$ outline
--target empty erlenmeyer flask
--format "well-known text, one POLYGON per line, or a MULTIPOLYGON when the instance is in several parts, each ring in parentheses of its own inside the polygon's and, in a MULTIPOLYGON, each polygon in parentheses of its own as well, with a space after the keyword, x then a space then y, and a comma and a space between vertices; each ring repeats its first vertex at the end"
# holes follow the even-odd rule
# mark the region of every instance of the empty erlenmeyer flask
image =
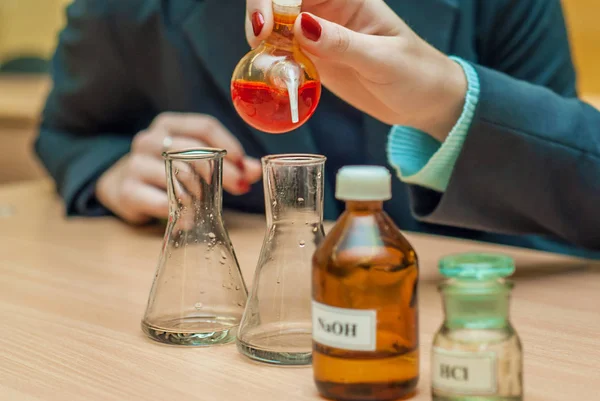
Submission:
POLYGON ((169 204, 169 217, 158 266, 142 324, 143 331, 152 339, 169 344, 199 346, 225 343, 234 341, 247 297, 247 292, 232 245, 222 219, 222 165, 226 150, 202 148, 184 151, 164 153, 167 173, 169 204))
POLYGON ((322 223, 323 207, 323 190, 325 157, 317 155, 298 155, 271 155, 262 159, 266 207, 267 229, 250 294, 240 327, 237 344, 240 352, 253 359, 269 363, 288 365, 310 364, 312 347, 311 330, 311 262, 313 253, 324 236, 322 223))

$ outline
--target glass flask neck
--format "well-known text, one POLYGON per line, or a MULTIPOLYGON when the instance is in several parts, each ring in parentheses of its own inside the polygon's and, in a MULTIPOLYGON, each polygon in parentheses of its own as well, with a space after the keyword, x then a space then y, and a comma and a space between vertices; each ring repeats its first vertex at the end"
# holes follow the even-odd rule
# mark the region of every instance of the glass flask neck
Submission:
POLYGON ((502 283, 495 284, 490 288, 487 283, 473 283, 467 288, 462 288, 458 290, 451 285, 447 286, 442 286, 442 291, 445 315, 445 325, 451 329, 501 329, 510 325, 509 320, 510 289, 506 284, 502 283))
POLYGON ((272 33, 266 38, 265 43, 267 46, 271 46, 286 50, 291 50, 298 46, 297 45, 294 39, 293 29, 295 21, 301 10, 301 6, 284 6, 273 3, 274 23, 274 27, 272 33))
POLYGON ((263 170, 266 210, 267 226, 277 224, 321 225, 323 218, 324 157, 312 159, 299 155, 282 158, 275 157, 267 158, 263 163, 263 170))
POLYGON ((346 201, 346 210, 350 212, 369 212, 374 213, 383 211, 383 201, 346 201))
POLYGON ((211 159, 190 159, 186 160, 174 159, 166 161, 166 167, 168 187, 169 209, 171 218, 178 217, 182 214, 195 215, 195 221, 205 216, 219 217, 222 212, 222 156, 217 156, 211 159))

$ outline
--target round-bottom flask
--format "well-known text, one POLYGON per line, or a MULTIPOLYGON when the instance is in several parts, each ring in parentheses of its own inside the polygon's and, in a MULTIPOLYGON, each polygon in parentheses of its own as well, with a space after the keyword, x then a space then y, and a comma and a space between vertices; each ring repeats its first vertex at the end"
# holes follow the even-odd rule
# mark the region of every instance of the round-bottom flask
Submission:
POLYGON ((301 10, 301 0, 273 0, 274 26, 272 34, 255 49, 249 52, 238 64, 232 76, 231 87, 232 101, 237 112, 246 123, 261 131, 274 134, 288 132, 301 126, 312 116, 319 102, 321 93, 321 85, 318 73, 313 63, 300 49, 294 39, 293 30, 294 23, 301 10))

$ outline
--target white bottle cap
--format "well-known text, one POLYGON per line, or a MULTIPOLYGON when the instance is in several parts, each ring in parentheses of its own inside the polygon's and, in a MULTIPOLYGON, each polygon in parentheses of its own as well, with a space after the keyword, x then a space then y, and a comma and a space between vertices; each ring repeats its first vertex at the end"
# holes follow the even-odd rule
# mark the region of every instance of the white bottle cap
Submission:
POLYGON ((383 201, 391 199, 391 174, 385 167, 375 166, 347 166, 342 168, 338 172, 336 182, 336 198, 340 200, 369 201, 383 201))

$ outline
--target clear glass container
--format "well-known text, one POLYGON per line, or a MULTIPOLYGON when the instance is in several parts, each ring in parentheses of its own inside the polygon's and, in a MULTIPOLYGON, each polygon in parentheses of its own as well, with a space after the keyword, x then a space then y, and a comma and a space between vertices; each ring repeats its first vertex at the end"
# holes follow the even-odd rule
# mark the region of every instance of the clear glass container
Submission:
POLYGON ((303 365, 311 363, 311 260, 314 252, 324 236, 323 222, 324 172, 325 157, 317 155, 298 155, 271 155, 262 159, 266 209, 267 229, 249 297, 243 317, 237 343, 239 351, 252 359, 268 363, 283 365, 303 365))
POLYGON ((337 176, 336 197, 346 202, 346 208, 315 254, 313 261, 313 322, 314 334, 313 369, 315 382, 320 393, 328 399, 371 401, 395 400, 412 395, 418 383, 419 371, 418 298, 417 294, 419 271, 417 253, 383 209, 383 202, 391 198, 391 177, 387 168, 374 166, 349 166, 341 169, 337 176))
POLYGON ((222 218, 222 170, 223 158, 226 154, 225 150, 205 148, 164 153, 167 174, 169 203, 169 218, 157 269, 141 328, 151 339, 168 344, 192 346, 202 346, 234 342, 247 298, 247 290, 230 240, 222 218))
POLYGON ((521 401, 523 397, 523 354, 520 340, 509 319, 509 300, 513 284, 505 278, 514 273, 514 261, 507 256, 491 254, 461 254, 450 256, 441 260, 440 271, 448 279, 439 286, 444 301, 445 321, 434 338, 432 354, 432 393, 434 401, 521 401))
POLYGON ((231 94, 235 109, 245 122, 261 131, 271 133, 281 133, 288 132, 301 126, 312 116, 319 102, 321 94, 321 83, 317 70, 313 63, 301 50, 294 39, 293 29, 294 23, 301 10, 302 0, 273 0, 274 28, 272 34, 256 48, 243 57, 235 69, 231 80, 231 94))

